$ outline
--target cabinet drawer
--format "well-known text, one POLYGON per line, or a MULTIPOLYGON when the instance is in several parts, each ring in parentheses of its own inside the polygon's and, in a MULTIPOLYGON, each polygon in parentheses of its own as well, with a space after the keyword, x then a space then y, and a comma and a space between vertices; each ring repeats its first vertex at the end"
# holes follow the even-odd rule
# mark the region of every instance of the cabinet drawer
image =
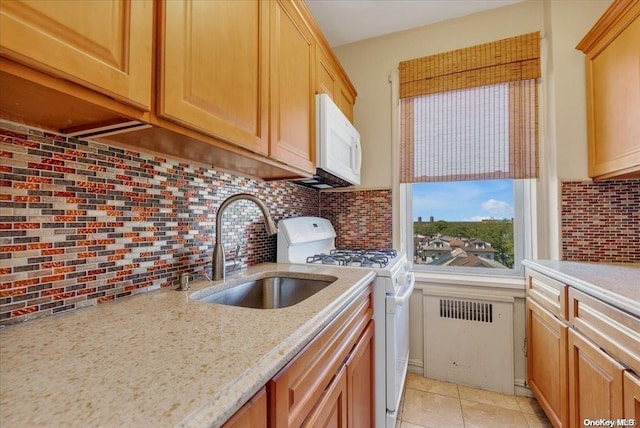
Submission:
POLYGON ((567 307, 567 292, 568 286, 558 281, 536 272, 529 272, 527 280, 528 297, 533 299, 541 306, 561 319, 568 320, 567 307))
POLYGON ((299 427, 312 410, 335 375, 343 364, 372 317, 373 311, 371 288, 371 284, 330 324, 269 382, 268 389, 270 400, 270 410, 271 425, 281 427, 299 427))
POLYGON ((609 354, 636 372, 640 373, 640 319, 597 300, 572 288, 569 291, 569 320, 575 328, 590 339, 609 354))

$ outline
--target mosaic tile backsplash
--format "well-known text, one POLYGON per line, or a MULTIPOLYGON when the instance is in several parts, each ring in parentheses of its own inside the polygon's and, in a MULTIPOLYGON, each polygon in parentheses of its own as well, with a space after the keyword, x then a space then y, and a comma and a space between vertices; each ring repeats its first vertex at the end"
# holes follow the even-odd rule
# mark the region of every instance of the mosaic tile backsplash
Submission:
POLYGON ((392 239, 392 195, 391 190, 362 190, 364 191, 332 192, 321 192, 320 200, 321 216, 330 220, 336 230, 336 247, 343 248, 358 249, 362 248, 385 249, 393 248, 392 239))
POLYGON ((561 189, 561 198, 562 256, 563 260, 594 262, 640 262, 640 180, 617 180, 601 182, 563 182, 561 189))
MULTIPOLYGON (((275 220, 287 217, 319 214, 319 192, 287 182, 264 182, 234 175, 209 168, 197 167, 152 155, 69 138, 6 122, 0 121, 0 324, 66 311, 176 284, 180 273, 210 272, 217 206, 230 195, 243 192, 254 194, 265 202, 275 220)), ((223 217, 223 243, 227 252, 233 253, 239 245, 238 262, 242 266, 276 260, 276 236, 266 236, 260 210, 252 202, 240 201, 231 205, 223 217)))

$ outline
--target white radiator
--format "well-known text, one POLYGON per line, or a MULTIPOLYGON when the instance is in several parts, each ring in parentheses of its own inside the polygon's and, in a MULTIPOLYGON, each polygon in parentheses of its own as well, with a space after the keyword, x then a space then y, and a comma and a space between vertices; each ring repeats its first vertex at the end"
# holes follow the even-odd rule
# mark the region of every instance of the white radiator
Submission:
POLYGON ((444 293, 440 290, 436 295, 424 290, 423 301, 424 333, 424 377, 457 383, 508 394, 514 394, 513 299, 497 296, 475 296, 469 293, 455 291, 444 293))

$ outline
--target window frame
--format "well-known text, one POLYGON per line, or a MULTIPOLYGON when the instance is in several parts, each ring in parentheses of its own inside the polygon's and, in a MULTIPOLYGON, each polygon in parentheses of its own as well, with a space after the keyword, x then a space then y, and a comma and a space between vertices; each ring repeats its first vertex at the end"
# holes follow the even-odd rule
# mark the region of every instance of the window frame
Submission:
POLYGON ((403 236, 405 241, 402 246, 406 251, 409 267, 413 272, 445 274, 455 276, 507 277, 524 278, 524 267, 521 262, 527 258, 531 258, 535 250, 534 231, 536 206, 535 202, 536 184, 536 179, 513 179, 514 196, 513 200, 514 210, 514 269, 506 269, 476 268, 441 266, 436 266, 425 264, 414 264, 414 245, 413 235, 414 231, 413 210, 413 195, 411 183, 405 184, 400 183, 400 188, 405 203, 400 206, 406 225, 403 236))

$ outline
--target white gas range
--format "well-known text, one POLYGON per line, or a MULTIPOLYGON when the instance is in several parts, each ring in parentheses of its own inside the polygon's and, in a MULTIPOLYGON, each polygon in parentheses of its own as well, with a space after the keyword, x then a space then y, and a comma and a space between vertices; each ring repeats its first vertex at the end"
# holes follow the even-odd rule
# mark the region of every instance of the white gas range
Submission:
POLYGON ((408 331, 409 317, 408 302, 415 285, 415 277, 408 270, 406 255, 398 253, 394 250, 335 249, 335 231, 329 220, 317 217, 297 217, 278 221, 277 258, 278 263, 318 263, 352 267, 361 267, 374 270, 377 276, 374 282, 373 297, 374 302, 375 372, 375 412, 376 428, 391 428, 395 426, 408 365, 409 341, 408 331))

